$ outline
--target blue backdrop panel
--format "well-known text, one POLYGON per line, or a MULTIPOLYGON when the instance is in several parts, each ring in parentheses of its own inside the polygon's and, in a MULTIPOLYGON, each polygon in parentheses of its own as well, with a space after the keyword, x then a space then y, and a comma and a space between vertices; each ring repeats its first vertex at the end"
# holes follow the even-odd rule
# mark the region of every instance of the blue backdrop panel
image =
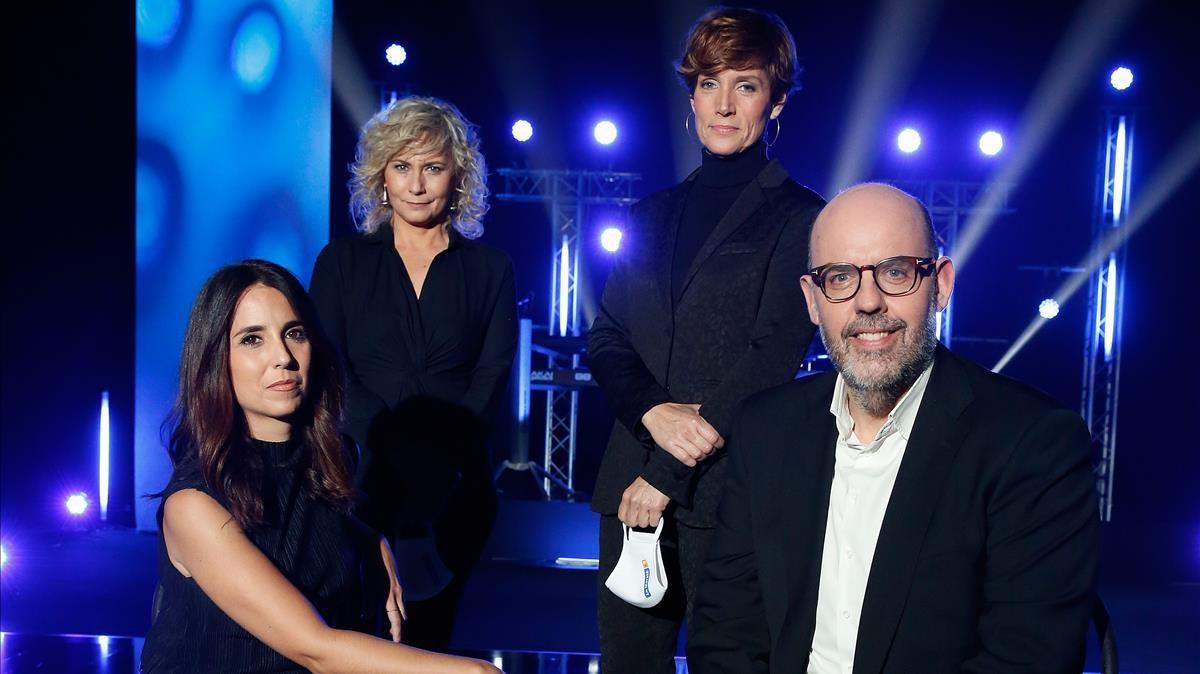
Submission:
MULTIPOLYGON (((204 280, 221 265, 251 257, 266 258, 288 267, 306 284, 316 255, 328 238, 332 1, 191 2, 187 0, 138 0, 137 5, 137 126, 138 135, 136 239, 137 291, 135 391, 135 485, 138 496, 163 488, 170 472, 160 430, 174 396, 179 351, 190 305, 204 280)), ((155 502, 138 498, 137 521, 139 529, 155 529, 155 502)))

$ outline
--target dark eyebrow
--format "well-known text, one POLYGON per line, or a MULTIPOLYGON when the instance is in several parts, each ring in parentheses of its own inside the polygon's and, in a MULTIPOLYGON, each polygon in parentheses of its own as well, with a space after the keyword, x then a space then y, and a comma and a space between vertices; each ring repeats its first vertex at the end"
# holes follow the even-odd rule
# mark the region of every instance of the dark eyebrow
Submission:
POLYGON ((250 325, 252 326, 247 326, 238 331, 234 335, 235 337, 244 334, 254 332, 260 332, 264 330, 264 326, 254 325, 250 325))
POLYGON ((304 327, 304 323, 299 319, 295 319, 286 323, 283 327, 284 333, 294 327, 304 327))

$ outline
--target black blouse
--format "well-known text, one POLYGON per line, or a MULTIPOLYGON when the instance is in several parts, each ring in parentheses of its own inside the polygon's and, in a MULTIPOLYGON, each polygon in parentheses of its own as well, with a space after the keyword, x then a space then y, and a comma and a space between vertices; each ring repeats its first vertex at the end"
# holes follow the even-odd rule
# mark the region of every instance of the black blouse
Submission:
POLYGON ((347 432, 364 448, 372 420, 403 401, 420 396, 460 405, 481 416, 506 382, 516 348, 516 313, 512 263, 502 251, 450 231, 448 248, 433 259, 418 299, 402 259, 394 248, 392 227, 385 224, 372 234, 340 239, 329 243, 318 256, 309 288, 324 330, 345 358, 348 378, 347 432))
MULTIPOLYGON (((389 587, 380 559, 378 534, 321 500, 313 498, 303 489, 307 458, 305 448, 288 443, 271 443, 251 440, 249 450, 261 452, 264 464, 262 488, 265 523, 246 532, 247 537, 296 587, 330 626, 378 633, 378 620, 389 587)), ((160 539, 155 615, 142 652, 142 672, 305 672, 303 668, 267 646, 227 616, 203 591, 195 581, 179 573, 167 555, 165 541, 160 539)), ((177 468, 162 496, 162 502, 181 489, 198 489, 228 508, 228 503, 207 486, 198 471, 177 468)), ((160 504, 157 517, 161 531, 164 507, 160 504)))

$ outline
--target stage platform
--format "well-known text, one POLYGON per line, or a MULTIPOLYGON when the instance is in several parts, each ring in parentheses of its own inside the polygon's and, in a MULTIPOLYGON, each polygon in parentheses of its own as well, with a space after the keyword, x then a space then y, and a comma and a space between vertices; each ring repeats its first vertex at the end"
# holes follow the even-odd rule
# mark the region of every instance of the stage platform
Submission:
MULTIPOLYGON (((125 529, 97 529, 89 531, 4 532, 12 545, 2 577, 0 670, 3 674, 93 672, 134 673, 141 641, 149 626, 150 600, 155 582, 157 535, 125 529)), ((601 670, 595 624, 596 569, 555 565, 556 557, 595 557, 595 517, 581 504, 505 500, 488 554, 470 580, 452 645, 454 651, 488 659, 503 658, 505 672, 590 673, 601 670)), ((1200 672, 1200 583, 1132 582, 1102 582, 1100 590, 1114 623, 1122 672, 1181 674, 1200 672)), ((1089 644, 1088 671, 1098 670, 1098 646, 1089 644)))

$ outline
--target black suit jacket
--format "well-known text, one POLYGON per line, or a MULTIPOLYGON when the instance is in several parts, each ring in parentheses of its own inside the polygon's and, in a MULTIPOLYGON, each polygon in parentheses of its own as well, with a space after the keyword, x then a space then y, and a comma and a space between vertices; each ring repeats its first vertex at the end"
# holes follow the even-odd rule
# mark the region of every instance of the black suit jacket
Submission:
POLYGON ((671 298, 671 272, 676 233, 687 193, 695 174, 680 184, 647 197, 631 208, 631 222, 622 245, 622 255, 607 280, 600 309, 587 338, 590 368, 617 416, 598 475, 592 505, 598 513, 616 513, 623 491, 640 475, 672 499, 679 520, 706 526, 712 523, 718 499, 723 453, 710 456, 693 470, 655 446, 640 420, 645 411, 662 402, 701 403, 700 414, 727 438, 734 407, 749 394, 790 380, 798 369, 814 330, 805 317, 799 279, 805 268, 810 227, 824 200, 790 179, 779 161, 771 161, 759 172, 718 223, 689 268, 678 303, 671 298))
MULTIPOLYGON (((1025 386, 982 369, 940 347, 884 517, 865 593, 853 667, 855 674, 882 672, 1080 672, 1096 568, 1098 516, 1087 429, 1079 417, 1025 386)), ((688 646, 690 672, 804 672, 811 649, 837 433, 830 406, 836 375, 828 372, 770 390, 748 400, 738 418, 725 493, 694 606, 688 646)))

